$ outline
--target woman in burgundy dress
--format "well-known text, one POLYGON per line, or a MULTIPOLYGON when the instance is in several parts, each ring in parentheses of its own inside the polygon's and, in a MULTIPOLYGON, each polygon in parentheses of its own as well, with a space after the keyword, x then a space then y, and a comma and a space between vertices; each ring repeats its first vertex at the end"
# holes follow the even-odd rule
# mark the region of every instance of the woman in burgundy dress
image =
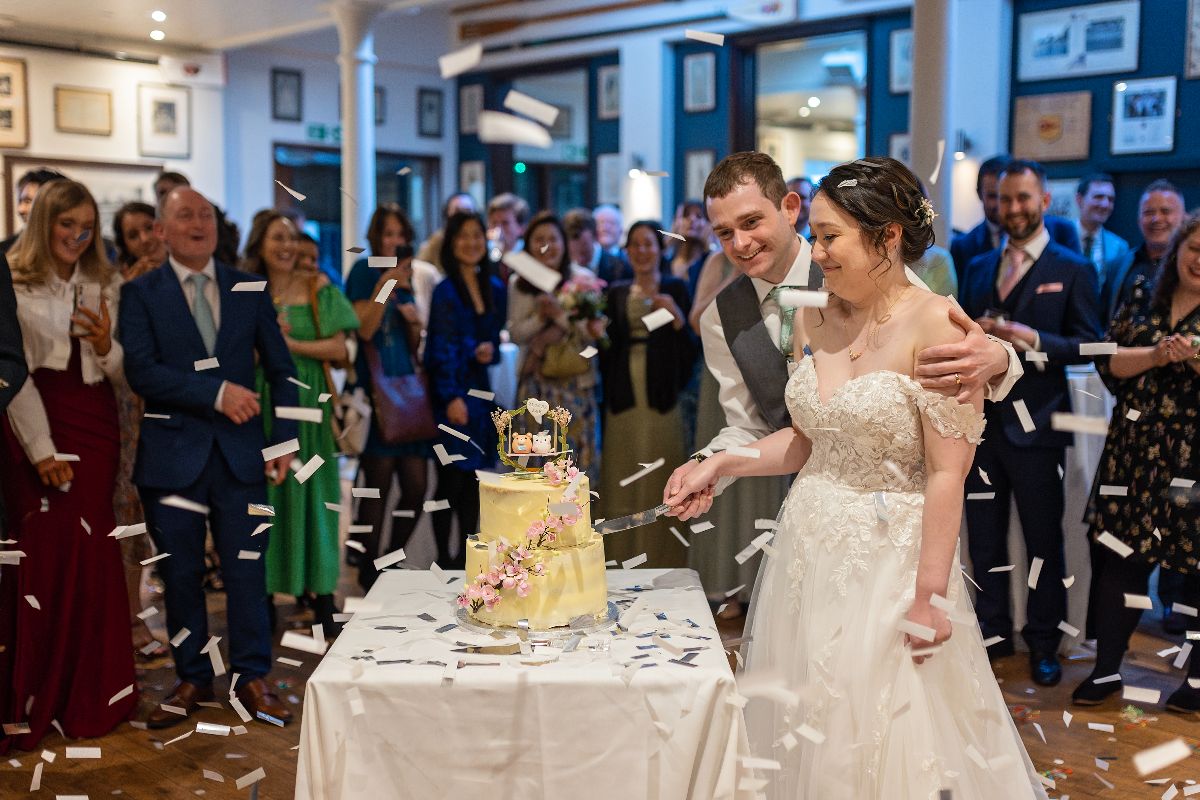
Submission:
POLYGON ((34 749, 56 719, 69 738, 102 736, 131 714, 137 703, 126 594, 118 541, 109 535, 114 529, 113 495, 118 468, 119 438, 116 403, 110 381, 121 376, 123 352, 114 335, 119 277, 105 257, 98 230, 98 211, 94 200, 84 185, 63 179, 42 187, 26 228, 9 256, 30 378, 11 404, 3 421, 0 471, 12 548, 24 553, 15 565, 7 558, 0 574, 0 719, 23 730, 0 739, 0 751, 34 749))

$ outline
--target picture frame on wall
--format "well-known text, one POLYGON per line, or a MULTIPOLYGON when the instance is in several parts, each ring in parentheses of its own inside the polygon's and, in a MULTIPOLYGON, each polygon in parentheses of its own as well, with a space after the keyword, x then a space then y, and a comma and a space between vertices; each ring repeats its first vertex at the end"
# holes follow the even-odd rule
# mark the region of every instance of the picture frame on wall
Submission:
POLYGON ((0 58, 0 147, 16 149, 28 147, 29 141, 29 124, 27 90, 27 67, 25 59, 9 58, 0 58))
POLYGON ((103 136, 111 136, 113 128, 113 106, 112 93, 107 90, 58 85, 54 87, 55 130, 59 132, 103 136))
POLYGON ((622 156, 618 153, 606 153, 596 155, 596 173, 597 187, 596 204, 621 205, 622 171, 622 156))
POLYGON ((484 161, 461 161, 459 168, 459 191, 468 193, 474 198, 480 207, 485 206, 487 193, 486 188, 486 175, 484 161))
POLYGON ((270 72, 271 82, 271 97, 272 119, 278 121, 289 121, 300 122, 303 118, 303 76, 301 71, 289 69, 272 68, 270 72))
POLYGON ((548 131, 552 139, 569 139, 571 135, 573 116, 571 107, 567 105, 554 104, 558 111, 553 124, 548 127, 548 131))
POLYGON ((459 87, 459 134, 477 134, 479 114, 483 110, 484 94, 482 84, 470 84, 459 87))
POLYGON ((889 91, 893 94, 901 94, 911 92, 912 88, 913 60, 913 30, 909 28, 892 31, 889 38, 889 91))
POLYGON ((620 115, 620 65, 606 65, 597 69, 597 115, 599 120, 611 120, 618 119, 620 115))
POLYGON ((423 137, 434 138, 441 138, 443 134, 444 96, 442 90, 433 88, 419 88, 417 101, 418 135, 423 137))
POLYGON ((138 146, 140 156, 182 159, 190 158, 190 88, 183 86, 162 84, 138 83, 138 146))
POLYGON ((374 114, 376 126, 383 126, 386 122, 386 91, 384 87, 377 85, 374 88, 374 114))
POLYGON ((1158 77, 1114 82, 1111 152, 1115 155, 1136 153, 1169 152, 1174 149, 1174 136, 1176 113, 1176 76, 1158 77))
POLYGON ((1018 80, 1025 81, 1060 79, 1075 76, 1137 71, 1139 54, 1140 0, 1119 0, 1020 14, 1018 26, 1018 80))
POLYGON ((691 113, 711 111, 716 108, 716 90, 715 86, 716 58, 715 53, 697 53, 685 56, 683 60, 684 104, 684 112, 691 113))
POLYGON ((1185 78, 1190 79, 1200 78, 1200 0, 1189 0, 1187 23, 1185 78))
POLYGON ((910 133, 894 133, 889 136, 889 156, 903 163, 911 168, 912 164, 912 154, 911 150, 912 142, 912 138, 910 133))
POLYGON ((684 155, 684 197, 690 199, 699 199, 703 197, 704 185, 716 162, 716 152, 712 149, 687 150, 684 155))
POLYGON ((1013 130, 1013 153, 1016 157, 1044 162, 1088 159, 1090 148, 1092 96, 1090 90, 1018 97, 1015 102, 1013 130))

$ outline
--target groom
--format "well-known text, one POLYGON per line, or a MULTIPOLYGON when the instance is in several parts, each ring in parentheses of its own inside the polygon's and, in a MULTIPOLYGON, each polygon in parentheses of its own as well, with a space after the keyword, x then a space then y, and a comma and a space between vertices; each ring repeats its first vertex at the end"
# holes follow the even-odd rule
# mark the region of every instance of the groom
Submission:
MULTIPOLYGON (((818 290, 824 282, 820 267, 811 262, 810 243, 796 235, 794 225, 801 206, 800 196, 788 191, 779 166, 762 152, 740 152, 724 158, 708 177, 703 192, 709 219, 726 257, 741 273, 702 314, 700 324, 706 364, 719 385, 719 398, 727 424, 709 444, 673 472, 664 490, 664 500, 678 492, 689 472, 712 452, 750 443, 792 424, 784 401, 784 388, 790 373, 792 308, 782 308, 779 297, 785 289, 818 290)), ((1012 346, 984 334, 982 328, 956 306, 949 312, 951 320, 967 333, 962 342, 929 348, 919 354, 917 377, 925 388, 947 394, 956 392, 961 403, 983 386, 987 400, 1001 400, 1024 372, 1012 346)), ((694 494, 668 512, 684 521, 709 511, 713 500, 733 479, 723 478, 712 493, 694 494)))

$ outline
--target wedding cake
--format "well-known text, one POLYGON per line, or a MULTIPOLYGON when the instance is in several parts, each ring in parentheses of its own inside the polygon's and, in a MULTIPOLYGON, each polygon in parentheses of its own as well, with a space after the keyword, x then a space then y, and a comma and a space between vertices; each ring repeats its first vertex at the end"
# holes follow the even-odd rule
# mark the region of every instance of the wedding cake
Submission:
POLYGON ((532 399, 516 411, 498 411, 493 414, 499 436, 499 457, 514 470, 503 474, 480 473, 480 533, 467 541, 465 587, 457 602, 474 620, 497 627, 514 627, 524 620, 533 630, 564 626, 583 616, 591 623, 608 611, 603 540, 591 527, 589 482, 586 476, 575 468, 567 455, 566 430, 571 414, 563 408, 549 409, 546 403, 532 399), (514 432, 513 421, 528 413, 540 426, 545 418, 552 422, 553 432, 514 432), (541 469, 526 466, 533 458, 545 460, 541 469))

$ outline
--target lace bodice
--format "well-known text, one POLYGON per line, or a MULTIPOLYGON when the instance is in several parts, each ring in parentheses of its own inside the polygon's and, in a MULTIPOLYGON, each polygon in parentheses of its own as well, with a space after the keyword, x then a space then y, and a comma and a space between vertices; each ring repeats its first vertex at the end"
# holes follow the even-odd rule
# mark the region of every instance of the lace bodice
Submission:
POLYGON ((923 492, 926 478, 921 413, 925 414, 939 434, 979 443, 984 426, 984 416, 972 407, 922 388, 913 378, 893 371, 876 371, 856 376, 843 385, 824 403, 820 397, 813 357, 803 357, 789 381, 784 395, 795 425, 813 442, 813 451, 802 475, 823 475, 835 483, 867 491, 923 492))

